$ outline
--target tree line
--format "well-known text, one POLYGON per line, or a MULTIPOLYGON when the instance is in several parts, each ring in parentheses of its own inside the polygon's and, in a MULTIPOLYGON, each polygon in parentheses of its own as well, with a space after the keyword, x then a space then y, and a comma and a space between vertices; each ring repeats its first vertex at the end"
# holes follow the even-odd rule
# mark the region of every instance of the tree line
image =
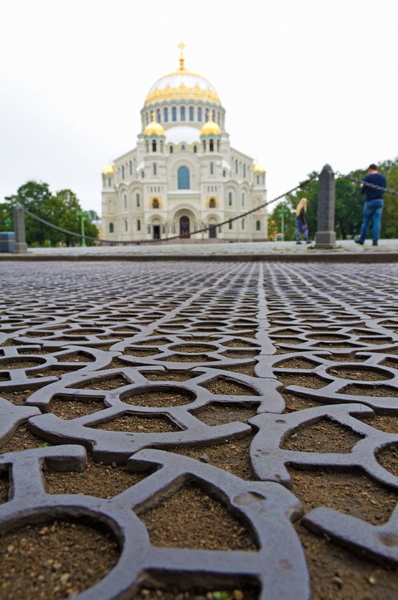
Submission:
MULTIPOLYGON (((15 204, 19 204, 35 215, 56 226, 74 233, 81 233, 81 218, 84 218, 84 225, 85 235, 98 239, 98 230, 94 222, 99 218, 95 211, 83 211, 79 200, 74 192, 69 189, 64 189, 52 194, 47 183, 33 181, 29 181, 17 189, 17 194, 4 198, 5 202, 0 205, 0 231, 13 231, 13 213, 12 209, 15 204)), ((81 238, 65 233, 48 226, 25 213, 26 240, 28 245, 39 246, 53 246, 63 244, 69 246, 81 243, 81 238)), ((86 239, 87 245, 93 245, 94 241, 86 239)))
MULTIPOLYGON (((284 240, 295 240, 296 225, 295 220, 296 215, 295 210, 301 198, 306 197, 308 201, 307 221, 311 239, 314 239, 317 228, 317 216, 319 183, 318 178, 319 173, 313 172, 309 176, 317 176, 306 188, 289 195, 274 208, 268 219, 268 234, 270 239, 274 239, 276 235, 281 233, 282 222, 284 226, 284 240)), ((335 182, 336 189, 335 196, 335 227, 337 239, 350 239, 359 234, 362 221, 364 195, 360 193, 360 185, 343 177, 336 177, 335 182)), ((382 219, 381 238, 398 238, 398 196, 385 192, 384 201, 384 207, 382 219)), ((398 157, 393 160, 388 160, 378 163, 378 171, 386 176, 388 188, 398 192, 398 157)), ((356 170, 346 174, 361 181, 368 171, 356 170)))

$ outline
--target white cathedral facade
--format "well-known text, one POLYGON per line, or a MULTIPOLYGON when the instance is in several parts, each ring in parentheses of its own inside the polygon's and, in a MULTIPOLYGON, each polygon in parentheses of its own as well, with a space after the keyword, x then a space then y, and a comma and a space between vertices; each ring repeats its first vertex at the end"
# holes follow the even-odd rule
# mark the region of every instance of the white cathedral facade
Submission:
POLYGON ((102 171, 102 236, 104 240, 131 242, 162 239, 178 235, 191 241, 213 238, 226 241, 267 240, 267 213, 265 207, 248 215, 243 214, 266 202, 265 170, 249 156, 231 147, 228 134, 225 128, 225 110, 213 86, 204 78, 186 69, 182 51, 178 70, 159 79, 149 91, 141 111, 142 129, 135 148, 115 160, 102 171), (236 219, 225 224, 219 225, 230 219, 236 219))

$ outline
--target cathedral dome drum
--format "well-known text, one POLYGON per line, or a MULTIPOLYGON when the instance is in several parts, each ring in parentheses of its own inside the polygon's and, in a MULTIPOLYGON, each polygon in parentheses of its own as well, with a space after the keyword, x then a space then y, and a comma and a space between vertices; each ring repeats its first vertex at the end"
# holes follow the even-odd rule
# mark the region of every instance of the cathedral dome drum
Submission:
POLYGON ((162 124, 165 130, 178 126, 190 126, 200 129, 205 122, 212 120, 216 122, 220 128, 220 134, 224 127, 225 110, 222 106, 221 101, 214 87, 207 79, 185 68, 185 60, 182 50, 185 46, 180 43, 181 52, 179 62, 179 69, 160 78, 151 87, 145 99, 142 111, 142 131, 151 123, 153 116, 157 122, 162 124))

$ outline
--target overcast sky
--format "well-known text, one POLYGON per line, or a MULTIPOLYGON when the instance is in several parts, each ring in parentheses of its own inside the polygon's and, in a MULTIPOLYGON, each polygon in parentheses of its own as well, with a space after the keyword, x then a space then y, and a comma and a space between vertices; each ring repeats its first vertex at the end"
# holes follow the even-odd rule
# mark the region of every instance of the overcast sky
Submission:
POLYGON ((328 162, 335 171, 346 172, 398 156, 398 0, 336 0, 327 3, 320 0, 249 0, 238 2, 219 0, 192 2, 179 0, 140 2, 133 0, 0 0, 2 21, 0 40, 0 201, 30 179, 47 182, 53 192, 69 187, 77 194, 84 209, 101 210, 101 171, 107 163, 135 147, 140 128, 140 109, 153 82, 178 67, 178 42, 185 42, 186 67, 212 82, 226 110, 226 125, 233 147, 259 160, 267 171, 268 200, 291 188, 328 162))

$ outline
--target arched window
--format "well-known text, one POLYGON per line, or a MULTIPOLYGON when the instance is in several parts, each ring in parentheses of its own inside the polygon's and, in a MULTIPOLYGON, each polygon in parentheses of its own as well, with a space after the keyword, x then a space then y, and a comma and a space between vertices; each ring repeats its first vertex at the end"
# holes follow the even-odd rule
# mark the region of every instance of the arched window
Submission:
POLYGON ((226 177, 226 170, 224 169, 222 173, 223 177, 226 177))
POLYGON ((165 107, 163 112, 163 116, 164 122, 168 122, 168 109, 169 108, 165 107))
POLYGON ((141 178, 145 178, 145 172, 143 169, 141 172, 141 178))
POLYGON ((261 222, 262 221, 258 220, 256 222, 256 230, 259 231, 261 230, 261 222))
POLYGON ((214 174, 214 164, 212 161, 210 164, 210 174, 214 174))
POLYGON ((246 164, 244 164, 243 167, 243 177, 246 178, 246 164))
POLYGON ((129 172, 131 176, 132 173, 132 169, 133 167, 131 159, 129 162, 129 172))
POLYGON ((125 230, 127 233, 128 229, 128 222, 129 221, 125 220, 125 230))
POLYGON ((193 147, 193 152, 196 153, 197 153, 197 147, 195 144, 193 147))
POLYGON ((136 206, 139 207, 140 207, 140 194, 138 193, 136 193, 136 206))
POLYGON ((108 186, 111 187, 112 183, 112 181, 110 177, 108 179, 108 186))
POLYGON ((181 146, 181 150, 184 151, 185 151, 186 147, 185 144, 182 144, 181 146))
POLYGON ((152 202, 152 208, 154 209, 158 209, 160 208, 160 204, 158 199, 156 198, 154 198, 152 202))
POLYGON ((211 152, 214 151, 214 141, 215 140, 211 139, 209 141, 209 149, 211 152))
POLYGON ((245 221, 246 220, 242 219, 242 231, 244 229, 245 225, 245 221))
POLYGON ((155 139, 153 139, 152 142, 152 151, 155 152, 157 151, 157 143, 155 139))
POLYGON ((114 233, 114 225, 111 221, 111 223, 109 223, 109 233, 114 233))
POLYGON ((231 221, 229 221, 229 229, 232 230, 233 228, 233 222, 231 221))
POLYGON ((209 208, 216 208, 216 202, 215 198, 211 198, 209 201, 209 208))
POLYGON ((163 153, 163 140, 160 140, 160 152, 163 153))
POLYGON ((172 121, 177 121, 177 109, 174 105, 172 108, 172 121))
POLYGON ((217 143, 217 150, 219 153, 220 149, 220 141, 218 138, 217 143))
POLYGON ((246 194, 242 193, 242 206, 246 205, 245 204, 245 195, 246 194))
POLYGON ((186 110, 185 106, 181 106, 180 109, 180 119, 181 121, 185 121, 186 119, 186 110))
POLYGON ((169 150, 170 155, 172 152, 173 154, 173 150, 174 150, 172 145, 170 145, 169 150))
POLYGON ((215 123, 216 119, 216 112, 213 108, 212 113, 212 119, 215 123))
POLYGON ((232 192, 228 192, 228 205, 231 206, 232 206, 233 200, 233 196, 232 192))
POLYGON ((126 210, 127 206, 127 197, 125 193, 123 197, 124 199, 124 207, 126 210))
POLYGON ((190 172, 187 166, 182 166, 178 168, 177 176, 178 178, 178 189, 190 189, 190 172))
POLYGON ((238 173, 238 161, 236 158, 235 163, 235 173, 238 173))
POLYGON ((202 107, 198 107, 197 112, 197 120, 200 122, 202 122, 202 107))
POLYGON ((206 151, 206 141, 204 138, 203 143, 203 150, 206 151))
POLYGON ((160 109, 157 109, 156 113, 157 115, 157 122, 160 123, 161 121, 161 113, 160 109))
POLYGON ((189 119, 190 121, 194 121, 194 108, 195 107, 191 106, 189 108, 189 119))
POLYGON ((153 163, 153 175, 157 175, 157 164, 155 163, 153 163))
POLYGON ((125 169, 123 165, 122 167, 122 179, 124 179, 125 175, 125 169))
POLYGON ((141 229, 141 221, 139 220, 137 220, 137 231, 140 231, 141 229))
POLYGON ((209 109, 206 108, 205 111, 205 121, 206 123, 209 119, 209 109))

